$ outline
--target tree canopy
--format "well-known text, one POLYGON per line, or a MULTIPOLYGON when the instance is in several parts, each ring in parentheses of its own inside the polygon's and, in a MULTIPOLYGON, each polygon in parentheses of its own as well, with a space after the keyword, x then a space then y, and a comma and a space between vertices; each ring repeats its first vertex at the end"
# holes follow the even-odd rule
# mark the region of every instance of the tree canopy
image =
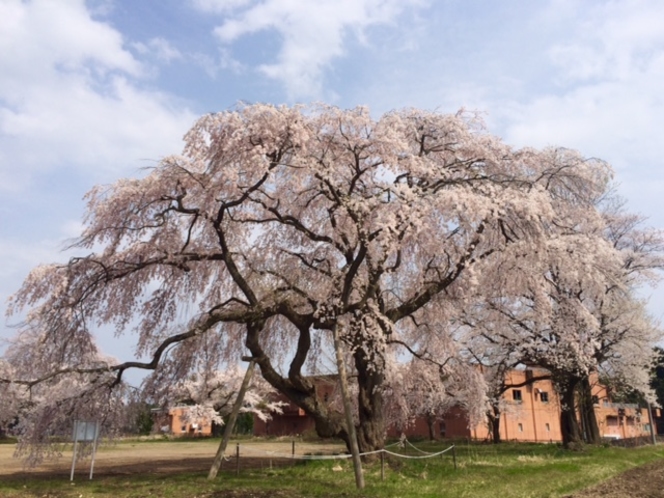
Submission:
MULTIPOLYGON (((315 387, 308 377, 337 326, 356 377, 358 438, 363 451, 381 446, 384 435, 384 387, 406 356, 431 367, 409 369, 437 380, 444 394, 446 380, 464 378, 457 356, 460 316, 479 303, 529 327, 555 321, 559 337, 551 353, 572 362, 569 352, 591 354, 574 333, 593 316, 579 304, 578 285, 596 296, 622 263, 617 250, 606 237, 606 221, 596 206, 609 187, 612 175, 609 165, 567 149, 514 149, 483 130, 480 121, 468 114, 447 115, 412 109, 390 112, 375 120, 364 107, 347 111, 328 106, 280 107, 258 104, 202 117, 186 136, 183 154, 166 157, 142 179, 126 179, 89 191, 84 232, 72 247, 84 254, 65 263, 42 266, 32 271, 10 302, 9 314, 25 313, 24 323, 7 354, 4 390, 18 386, 34 391, 74 379, 89 398, 103 405, 123 386, 123 373, 132 367, 152 371, 142 386, 146 394, 222 363, 234 363, 249 350, 265 380, 312 416, 320 435, 349 438, 341 416, 316 397, 315 387), (122 341, 133 341, 136 359, 120 361, 102 356, 93 336, 111 324, 122 341), (557 284, 560 301, 552 305, 552 290, 557 284)), ((458 395, 468 405, 484 403, 484 394, 458 395)), ((67 401, 70 412, 86 411, 77 394, 67 401)), ((23 430, 27 440, 37 436, 28 416, 23 430)), ((47 430, 53 422, 44 415, 39 431, 47 430)), ((540 335, 528 347, 543 343, 540 335)))

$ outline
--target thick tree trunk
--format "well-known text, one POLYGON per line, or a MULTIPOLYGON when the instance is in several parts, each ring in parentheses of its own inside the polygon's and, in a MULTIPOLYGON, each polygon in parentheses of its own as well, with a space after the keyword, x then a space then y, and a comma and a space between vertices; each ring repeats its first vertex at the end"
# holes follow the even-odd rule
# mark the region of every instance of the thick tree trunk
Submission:
POLYGON ((561 407, 560 421, 563 446, 568 449, 572 444, 582 443, 581 433, 576 411, 576 388, 581 378, 573 376, 568 376, 562 381, 557 382, 560 393, 561 407))
MULTIPOLYGON (((302 326, 296 357, 292 362, 288 377, 284 377, 276 370, 260 345, 259 336, 263 324, 248 326, 246 345, 259 365, 263 378, 287 398, 305 411, 314 421, 317 434, 323 438, 336 437, 342 439, 350 451, 352 450, 352 440, 344 420, 344 414, 329 409, 328 404, 318 397, 312 381, 301 374, 301 368, 304 363, 310 344, 308 326, 302 326)), ((358 407, 359 425, 357 429, 357 441, 361 452, 376 450, 383 447, 385 435, 383 392, 384 375, 376 370, 375 365, 366 357, 360 348, 353 354, 358 373, 358 407)))
POLYGON ((587 443, 592 444, 601 444, 601 438, 597 419, 593 403, 591 386, 589 378, 586 376, 580 381, 579 385, 580 397, 580 410, 582 418, 584 422, 584 438, 587 443))
POLYGON ((489 427, 489 431, 492 437, 493 444, 498 444, 502 442, 500 434, 500 425, 501 413, 499 407, 495 406, 492 406, 492 410, 487 413, 489 427))
POLYGON ((430 441, 434 441, 438 439, 438 436, 435 429, 435 425, 437 418, 433 415, 430 414, 426 416, 426 418, 429 434, 429 439, 430 441))
POLYGON ((354 354, 358 377, 358 407, 359 425, 357 433, 360 452, 374 451, 383 447, 385 438, 384 408, 383 391, 384 374, 372 366, 362 350, 358 348, 354 354))
POLYGON ((300 370, 305 360, 310 344, 309 332, 306 327, 302 327, 297 356, 291 366, 288 377, 282 376, 274 367, 262 348, 259 340, 262 324, 248 325, 246 345, 251 352, 261 370, 262 377, 278 391, 303 410, 313 419, 316 432, 321 438, 339 438, 343 440, 350 451, 351 445, 343 414, 329 409, 328 404, 317 397, 315 385, 309 379, 302 375, 300 370))

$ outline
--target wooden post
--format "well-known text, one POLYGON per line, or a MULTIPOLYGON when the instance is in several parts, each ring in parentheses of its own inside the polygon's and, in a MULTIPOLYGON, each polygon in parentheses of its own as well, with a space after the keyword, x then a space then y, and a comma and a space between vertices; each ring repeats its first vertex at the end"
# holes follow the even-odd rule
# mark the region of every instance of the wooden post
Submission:
POLYGON ((295 440, 293 440, 292 443, 292 456, 294 459, 295 455, 295 440))
MULTIPOLYGON (((78 440, 76 436, 76 430, 75 430, 73 453, 72 466, 70 476, 70 481, 73 481, 77 455, 77 450, 78 440)), ((78 422, 75 423, 78 424, 78 422)))
POLYGON ((240 470, 240 445, 238 442, 236 445, 236 476, 239 476, 240 470))
POLYGON ((96 421, 94 428, 94 436, 91 460, 89 479, 92 480, 93 476, 95 461, 96 454, 98 441, 98 437, 100 429, 100 422, 96 421))
POLYGON ((348 381, 344 362, 341 349, 341 342, 339 338, 338 327, 336 322, 332 328, 335 353, 340 382, 340 388, 344 409, 348 435, 356 481, 356 486, 359 490, 364 488, 364 480, 359 450, 353 417, 352 406, 349 395, 348 381))
POLYGON ((454 445, 453 444, 452 449, 453 459, 454 467, 455 471, 457 469, 456 452, 456 446, 454 445))
POLYGON ((243 360, 248 360, 249 364, 242 383, 225 428, 223 436, 208 475, 208 479, 214 479, 221 467, 226 449, 228 443, 232 434, 237 418, 239 411, 242 406, 244 397, 250 383, 253 374, 255 363, 255 358, 243 358, 243 360))
POLYGON ((383 450, 381 453, 381 480, 384 481, 385 477, 385 471, 384 466, 385 462, 385 458, 384 447, 383 450))
POLYGON ((648 401, 647 405, 648 413, 650 424, 650 432, 652 440, 652 444, 655 445, 657 444, 656 434, 655 427, 655 422, 651 405, 648 401))

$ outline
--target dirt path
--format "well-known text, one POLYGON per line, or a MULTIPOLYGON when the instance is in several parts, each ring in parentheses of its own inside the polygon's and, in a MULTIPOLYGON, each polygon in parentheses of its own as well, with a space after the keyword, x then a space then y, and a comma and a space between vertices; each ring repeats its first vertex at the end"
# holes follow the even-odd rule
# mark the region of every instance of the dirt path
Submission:
MULTIPOLYGON (((142 473, 168 473, 188 471, 206 471, 211 464, 220 440, 201 441, 168 443, 164 442, 125 442, 100 448, 95 459, 95 475, 129 474, 142 473)), ((62 457, 56 461, 51 461, 33 469, 26 469, 21 461, 13 457, 15 445, 0 445, 0 475, 24 475, 41 476, 70 474, 72 459, 72 449, 64 451, 62 457)), ((253 467, 270 463, 265 457, 272 457, 275 465, 292 454, 292 441, 241 441, 240 446, 240 459, 242 467, 253 467)), ((303 455, 309 453, 322 453, 331 454, 341 452, 345 449, 341 444, 326 444, 295 442, 295 455, 303 455)), ((90 466, 90 459, 77 463, 76 474, 88 474, 90 466)), ((229 445, 230 456, 234 457, 237 443, 233 440, 229 445)))
POLYGON ((645 465, 634 468, 591 488, 567 497, 565 498, 664 498, 664 460, 659 460, 645 465))

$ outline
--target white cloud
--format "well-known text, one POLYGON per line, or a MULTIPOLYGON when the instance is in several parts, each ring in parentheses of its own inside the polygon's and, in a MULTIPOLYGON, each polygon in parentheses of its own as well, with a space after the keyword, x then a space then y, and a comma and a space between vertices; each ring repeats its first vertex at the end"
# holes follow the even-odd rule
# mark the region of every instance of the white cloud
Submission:
POLYGON ((146 44, 138 42, 132 44, 135 49, 142 55, 152 55, 161 62, 169 63, 174 60, 181 59, 183 56, 179 50, 171 45, 165 38, 157 37, 152 39, 146 44))
POLYGON ((571 39, 554 45, 550 52, 553 62, 559 66, 569 81, 582 81, 596 79, 629 79, 647 69, 650 59, 661 51, 664 40, 664 2, 650 0, 636 0, 629 2, 605 2, 590 8, 584 8, 579 4, 576 14, 581 17, 571 39))
POLYGON ((371 104, 375 111, 410 105, 453 111, 461 106, 488 112, 489 132, 500 135, 508 143, 518 146, 563 146, 579 149, 583 155, 603 158, 615 166, 621 193, 629 197, 630 207, 649 216, 654 225, 664 227, 664 213, 661 209, 661 177, 664 166, 661 135, 664 128, 664 3, 659 0, 603 1, 550 0, 545 2, 529 4, 529 12, 510 12, 507 6, 518 2, 500 3, 501 7, 462 16, 445 16, 436 11, 428 24, 420 49, 406 58, 395 53, 394 62, 384 68, 372 68, 372 78, 366 78, 366 88, 358 90, 360 101, 371 104))
MULTIPOLYGON (((109 25, 92 18, 83 0, 66 0, 55 2, 48 0, 6 0, 0 4, 0 178, 0 190, 24 190, 35 173, 65 166, 90 176, 91 182, 105 181, 136 170, 143 160, 157 160, 163 155, 180 150, 181 138, 195 117, 166 94, 143 89, 139 86, 150 71, 125 48, 122 35, 109 25)), ((165 42, 157 39, 150 44, 159 57, 175 57, 177 53, 165 42)))
POLYGON ((577 24, 572 23, 564 42, 552 43, 548 52, 551 78, 557 83, 550 91, 532 95, 520 102, 512 101, 496 111, 502 115, 506 140, 517 145, 559 145, 579 149, 584 155, 599 157, 609 161, 616 169, 620 193, 630 199, 630 209, 649 215, 654 226, 664 226, 664 213, 657 207, 661 205, 661 173, 664 169, 661 134, 664 124, 664 96, 661 91, 664 78, 664 3, 657 1, 635 0, 630 2, 606 2, 593 4, 590 8, 577 4, 569 11, 570 19, 580 19, 577 24))
POLYGON ((117 70, 134 75, 140 74, 140 65, 129 52, 123 49, 121 35, 109 26, 92 19, 86 9, 83 0, 69 0, 54 2, 47 0, 36 0, 25 2, 18 0, 5 0, 0 5, 0 75, 0 91, 4 100, 10 95, 19 94, 26 80, 34 80, 56 71, 79 71, 85 68, 102 73, 117 70))
POLYGON ((395 22, 397 18, 405 9, 423 4, 420 0, 319 0, 315 2, 304 0, 286 0, 240 1, 226 2, 210 0, 198 0, 194 4, 209 11, 230 14, 215 31, 216 36, 224 43, 229 44, 246 35, 268 30, 277 31, 282 41, 276 61, 259 65, 258 70, 268 77, 281 82, 285 87, 291 99, 320 97, 322 90, 322 73, 335 58, 345 55, 344 42, 350 31, 361 41, 365 41, 365 29, 370 26, 395 22))
POLYGON ((583 17, 565 43, 552 45, 549 53, 558 85, 555 91, 531 97, 530 101, 512 105, 508 138, 522 144, 543 145, 547 144, 566 145, 582 149, 585 153, 610 156, 620 167, 635 162, 646 162, 650 165, 661 161, 660 131, 664 126, 664 99, 661 94, 661 83, 664 79, 664 4, 656 1, 636 1, 632 2, 608 2, 591 9, 579 9, 575 14, 583 17))
POLYGON ((215 79, 220 71, 224 70, 228 70, 235 75, 241 75, 247 68, 239 61, 233 58, 228 48, 220 47, 217 58, 203 53, 196 53, 191 56, 191 60, 203 69, 210 78, 215 79))
POLYGON ((200 10, 207 12, 221 13, 230 11, 234 9, 248 5, 253 0, 192 0, 193 5, 200 10))

